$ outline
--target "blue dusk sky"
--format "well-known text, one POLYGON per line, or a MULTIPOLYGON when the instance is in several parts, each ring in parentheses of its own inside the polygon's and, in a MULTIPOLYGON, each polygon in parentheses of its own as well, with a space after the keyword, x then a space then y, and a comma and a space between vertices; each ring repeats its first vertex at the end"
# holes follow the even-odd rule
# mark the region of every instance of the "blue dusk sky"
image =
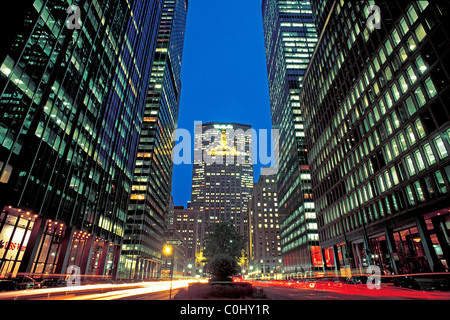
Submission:
MULTIPOLYGON (((189 130, 192 136, 191 152, 193 156, 194 122, 231 122, 249 124, 257 131, 261 129, 271 130, 271 119, 261 7, 261 0, 189 0, 189 6, 181 75, 182 79, 181 100, 177 128, 189 130)), ((172 193, 175 205, 186 205, 191 198, 192 164, 174 165, 172 193)), ((258 181, 261 165, 258 158, 258 163, 254 167, 254 181, 258 181)))

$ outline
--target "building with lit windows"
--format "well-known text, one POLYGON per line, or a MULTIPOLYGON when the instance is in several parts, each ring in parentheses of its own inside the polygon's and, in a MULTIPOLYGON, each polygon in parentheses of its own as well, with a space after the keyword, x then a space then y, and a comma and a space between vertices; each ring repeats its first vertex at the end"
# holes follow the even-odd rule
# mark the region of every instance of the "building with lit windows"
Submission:
POLYGON ((279 130, 279 164, 277 180, 279 212, 280 216, 282 253, 285 273, 310 272, 321 270, 322 265, 318 239, 317 222, 312 193, 310 172, 307 160, 308 149, 306 145, 303 114, 300 108, 299 99, 304 75, 317 42, 317 34, 309 1, 262 0, 263 23, 272 121, 273 128, 279 130))
POLYGON ((371 16, 370 6, 373 1, 312 1, 320 36, 316 50, 303 80, 303 89, 299 97, 307 137, 308 157, 312 177, 314 198, 316 205, 320 241, 327 265, 338 272, 349 268, 365 271, 369 265, 378 265, 383 274, 396 274, 447 271, 450 260, 449 240, 450 218, 449 196, 450 180, 450 100, 448 59, 449 55, 449 3, 428 1, 376 1, 380 13, 379 30, 367 23, 371 16))
POLYGON ((23 17, 17 29, 2 30, 2 35, 9 32, 10 46, 2 47, 0 69, 0 277, 13 277, 18 273, 31 273, 36 276, 44 274, 65 274, 67 266, 76 265, 83 275, 111 276, 115 278, 124 233, 136 151, 143 114, 157 32, 161 15, 159 1, 134 1, 112 0, 78 1, 81 29, 70 29, 65 23, 72 14, 65 11, 73 1, 36 1, 21 2, 20 13, 23 17))
POLYGON ((279 220, 276 176, 267 172, 268 168, 262 168, 261 174, 257 183, 254 184, 248 207, 249 223, 250 227, 249 236, 249 262, 248 275, 252 278, 273 279, 277 279, 281 277, 283 264, 281 253, 281 236, 279 220))
POLYGON ((143 118, 142 128, 137 149, 130 204, 128 210, 127 226, 125 232, 120 267, 124 277, 131 279, 143 279, 156 278, 161 267, 164 241, 164 232, 167 227, 171 208, 171 197, 173 164, 171 156, 174 145, 172 135, 177 126, 181 89, 181 67, 184 43, 188 4, 188 0, 163 0, 162 5, 162 14, 148 92, 143 118))
MULTIPOLYGON (((202 258, 203 241, 211 224, 227 221, 232 223, 239 234, 248 236, 248 224, 247 207, 253 184, 253 172, 252 133, 251 126, 242 124, 230 123, 205 123, 207 124, 196 124, 195 137, 193 175, 191 197, 191 207, 198 212, 198 226, 196 255, 199 262, 202 258)), ((196 269, 199 273, 202 265, 197 263, 196 269)))
POLYGON ((186 264, 185 267, 185 274, 189 276, 195 275, 195 269, 194 271, 196 255, 195 254, 197 240, 198 222, 198 212, 189 207, 185 209, 184 206, 175 206, 174 211, 173 228, 183 242, 183 246, 184 250, 186 264))

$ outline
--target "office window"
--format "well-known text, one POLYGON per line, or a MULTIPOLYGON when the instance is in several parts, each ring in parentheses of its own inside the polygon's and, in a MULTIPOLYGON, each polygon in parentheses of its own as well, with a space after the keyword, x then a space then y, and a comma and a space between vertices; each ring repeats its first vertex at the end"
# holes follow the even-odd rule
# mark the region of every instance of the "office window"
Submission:
POLYGON ((425 38, 426 34, 426 33, 422 25, 423 24, 419 24, 417 28, 415 29, 415 33, 417 38, 419 42, 419 43, 425 38))
POLYGON ((419 150, 416 150, 414 153, 414 155, 419 172, 425 169, 425 164, 423 160, 422 156, 419 150))
POLYGON ((405 19, 403 17, 400 21, 400 22, 399 26, 403 36, 408 32, 409 28, 405 19))
POLYGON ((421 0, 416 2, 419 8, 419 9, 421 12, 428 6, 429 2, 425 0, 421 0))
POLYGON ((414 104, 412 96, 409 96, 405 101, 408 112, 410 116, 411 116, 416 113, 417 110, 415 104, 414 104))
POLYGON ((394 168, 396 167, 391 167, 391 169, 390 169, 393 179, 395 185, 397 185, 399 182, 399 180, 396 169, 394 168))
POLYGON ((400 154, 397 142, 395 138, 393 139, 392 139, 391 143, 392 149, 394 156, 395 159, 400 154))
POLYGON ((409 144, 412 145, 416 143, 415 135, 414 134, 413 130, 411 126, 408 126, 406 130, 408 138, 409 144))
POLYGON ((427 161, 430 166, 437 162, 436 161, 436 160, 433 152, 431 147, 429 143, 426 143, 423 147, 423 149, 426 155, 427 161))
POLYGON ((383 65, 386 60, 386 56, 383 49, 384 48, 380 48, 379 55, 381 63, 381 65, 382 63, 383 65))
POLYGON ((404 76, 403 75, 399 77, 399 82, 401 90, 403 94, 408 90, 408 85, 406 81, 404 76))
POLYGON ((398 101, 401 95, 399 90, 398 89, 397 85, 394 83, 391 88, 394 98, 395 101, 398 101))
POLYGON ((417 78, 417 77, 412 67, 410 65, 407 69, 407 73, 410 84, 411 85, 412 85, 416 82, 417 78))
MULTIPOLYGON (((388 56, 390 56, 393 50, 392 45, 389 39, 390 38, 388 38, 385 43, 385 47, 387 55, 388 56)), ((417 33, 417 28, 416 31, 417 33)))
POLYGON ((422 75, 427 69, 427 67, 424 62, 420 55, 416 58, 416 60, 415 61, 417 69, 418 69, 420 74, 422 75))
POLYGON ((419 202, 424 202, 425 200, 424 194, 419 182, 420 181, 415 181, 413 185, 416 193, 417 198, 419 202))
POLYGON ((402 63, 407 60, 408 56, 406 52, 406 51, 402 45, 399 50, 399 54, 398 55, 402 63))
POLYGON ((409 205, 415 205, 415 200, 410 186, 406 186, 405 189, 409 205))
POLYGON ((445 146, 443 141, 441 137, 439 136, 437 136, 437 137, 433 139, 436 149, 438 152, 439 158, 442 159, 448 156, 448 153, 445 146))
POLYGON ((416 98, 418 104, 420 108, 421 107, 425 104, 426 100, 425 98, 422 90, 421 87, 419 87, 414 91, 416 98))
POLYGON ((418 119, 415 121, 415 125, 419 138, 420 139, 424 137, 425 137, 426 134, 423 127, 422 123, 420 119, 418 119))
POLYGON ((401 39, 396 28, 395 27, 392 33, 392 36, 394 44, 394 47, 398 45, 401 41, 401 39))
POLYGON ((405 160, 410 176, 412 176, 416 174, 416 171, 411 156, 407 156, 405 159, 405 160))
POLYGON ((413 37, 411 36, 410 36, 407 41, 407 46, 410 52, 412 52, 416 50, 417 46, 415 41, 413 37))
POLYGON ((390 189, 392 187, 392 183, 390 178, 389 173, 390 172, 386 171, 384 172, 384 176, 386 183, 387 189, 390 189))
POLYGON ((404 135, 403 132, 400 132, 397 137, 398 137, 399 142, 401 150, 403 151, 401 152, 405 152, 406 151, 408 147, 407 146, 406 140, 404 135))
POLYGON ((390 150, 389 145, 387 145, 383 148, 385 149, 386 158, 386 162, 390 162, 392 159, 391 151, 390 150))
POLYGON ((425 86, 427 90, 427 93, 430 99, 434 97, 437 94, 436 89, 430 77, 428 77, 425 81, 425 86))
POLYGON ((415 21, 416 21, 418 17, 416 12, 413 6, 414 5, 411 5, 408 10, 407 13, 408 19, 410 23, 410 25, 413 25, 415 21))
POLYGON ((392 121, 395 128, 398 129, 400 125, 400 121, 397 115, 396 111, 393 111, 391 115, 392 121))
POLYGON ((439 170, 434 173, 435 184, 436 183, 438 190, 438 192, 442 194, 447 193, 448 190, 442 175, 440 171, 439 170))
POLYGON ((388 135, 392 134, 393 133, 393 129, 390 121, 389 118, 386 118, 385 122, 386 126, 386 128, 388 135))

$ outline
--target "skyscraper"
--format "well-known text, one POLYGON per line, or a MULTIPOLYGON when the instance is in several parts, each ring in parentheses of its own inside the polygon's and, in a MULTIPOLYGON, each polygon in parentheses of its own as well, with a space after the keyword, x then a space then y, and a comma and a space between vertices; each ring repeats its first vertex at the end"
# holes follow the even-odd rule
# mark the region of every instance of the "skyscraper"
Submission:
POLYGON ((311 180, 307 157, 308 150, 306 146, 303 114, 300 108, 299 99, 304 75, 317 42, 317 34, 309 1, 262 0, 263 21, 271 111, 273 128, 279 130, 279 167, 277 176, 279 211, 281 221, 281 236, 283 263, 286 273, 318 270, 321 266, 315 210, 312 194, 311 180))
POLYGON ((397 274, 448 270, 450 259, 449 235, 450 209, 449 205, 450 153, 449 70, 447 61, 449 54, 449 18, 450 6, 447 2, 409 1, 402 2, 376 1, 377 7, 372 7, 372 1, 350 2, 336 1, 330 2, 312 1, 321 37, 303 82, 303 90, 300 94, 300 105, 305 118, 305 128, 308 139, 308 157, 312 174, 314 198, 318 215, 319 237, 327 265, 338 271, 344 268, 359 268, 366 271, 369 265, 378 265, 382 273, 397 274))
POLYGON ((15 35, 10 37, 12 45, 2 50, 0 65, 0 178, 0 234, 2 246, 0 250, 1 276, 17 272, 46 273, 64 273, 68 265, 79 266, 81 274, 115 275, 124 232, 136 150, 142 118, 160 15, 159 1, 99 1, 80 1, 77 8, 69 8, 69 1, 28 1, 21 9, 26 13, 21 28, 7 30, 15 35), (71 28, 73 9, 80 14, 79 27, 71 28), (3 243, 16 244, 4 247, 3 243))
POLYGON ((172 134, 177 125, 181 88, 181 66, 188 6, 188 0, 163 0, 162 5, 162 15, 157 40, 149 88, 144 112, 142 129, 137 149, 137 155, 132 188, 131 201, 128 210, 127 228, 125 232, 121 263, 121 271, 126 278, 155 278, 161 266, 162 252, 164 241, 164 231, 167 226, 167 220, 170 208, 173 165, 171 155, 174 145, 172 134))
POLYGON ((198 212, 190 208, 186 208, 186 209, 182 206, 175 206, 174 211, 173 228, 179 235, 183 242, 183 246, 185 254, 186 264, 186 275, 194 275, 194 269, 196 258, 195 252, 197 244, 198 220, 198 212))
POLYGON ((248 206, 250 231, 249 232, 250 243, 249 262, 249 267, 248 272, 251 277, 260 277, 266 279, 273 279, 281 276, 283 266, 281 252, 281 236, 278 209, 278 201, 276 176, 267 172, 268 168, 262 168, 261 174, 257 183, 254 184, 248 206))
POLYGON ((235 226, 237 232, 242 235, 248 235, 248 224, 247 207, 253 184, 253 170, 252 137, 251 126, 242 124, 230 123, 208 123, 196 125, 195 136, 194 158, 191 201, 191 207, 198 211, 199 217, 198 237, 196 253, 201 258, 203 250, 203 241, 210 225, 216 223, 225 221, 230 222, 235 226))

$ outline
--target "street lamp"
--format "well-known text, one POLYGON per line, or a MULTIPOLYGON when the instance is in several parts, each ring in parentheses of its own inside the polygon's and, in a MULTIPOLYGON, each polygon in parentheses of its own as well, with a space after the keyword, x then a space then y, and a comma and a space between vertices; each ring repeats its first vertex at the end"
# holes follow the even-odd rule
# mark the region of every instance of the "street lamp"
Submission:
POLYGON ((171 279, 170 281, 170 285, 169 300, 171 300, 172 288, 173 276, 174 258, 174 251, 171 245, 165 245, 163 249, 163 251, 166 256, 170 256, 171 254, 171 260, 170 275, 171 279))

